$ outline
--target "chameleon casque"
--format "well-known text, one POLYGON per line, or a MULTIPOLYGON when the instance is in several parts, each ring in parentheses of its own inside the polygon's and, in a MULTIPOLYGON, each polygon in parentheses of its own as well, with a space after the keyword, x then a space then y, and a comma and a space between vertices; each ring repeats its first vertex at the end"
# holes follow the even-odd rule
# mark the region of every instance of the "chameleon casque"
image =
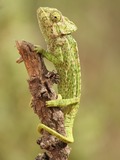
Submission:
POLYGON ((43 124, 39 124, 38 127, 38 131, 40 132, 42 128, 58 138, 62 141, 66 143, 71 143, 74 141, 72 132, 74 120, 75 117, 79 107, 81 90, 81 80, 80 63, 77 45, 76 41, 75 41, 71 35, 71 33, 77 30, 77 29, 76 25, 67 18, 68 17, 63 16, 61 12, 54 8, 42 7, 40 7, 37 11, 37 16, 40 29, 45 39, 47 46, 47 50, 42 49, 44 48, 38 47, 36 48, 38 53, 42 54, 44 57, 53 63, 56 69, 58 74, 60 77, 60 81, 58 85, 58 95, 59 93, 58 99, 54 100, 47 101, 46 104, 47 107, 63 107, 65 128, 66 133, 66 137, 62 135, 56 131, 43 124))

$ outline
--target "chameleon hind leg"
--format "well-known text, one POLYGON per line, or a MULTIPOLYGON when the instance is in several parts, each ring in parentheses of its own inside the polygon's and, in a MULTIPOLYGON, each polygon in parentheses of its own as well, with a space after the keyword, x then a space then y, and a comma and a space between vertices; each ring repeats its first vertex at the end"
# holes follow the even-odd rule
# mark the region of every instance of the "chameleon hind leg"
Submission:
POLYGON ((73 136, 70 134, 70 137, 69 135, 66 137, 62 135, 54 130, 43 124, 39 124, 38 127, 38 133, 39 131, 39 134, 42 129, 46 130, 46 131, 60 139, 62 141, 66 143, 70 143, 74 142, 73 136))
POLYGON ((69 98, 69 99, 62 99, 62 97, 60 97, 60 95, 59 95, 58 99, 55 100, 51 100, 46 102, 47 107, 66 107, 66 106, 72 105, 80 102, 80 98, 79 97, 69 98), (59 97, 60 97, 60 98, 59 97))
MULTIPOLYGON (((67 122, 65 125, 66 137, 62 135, 54 130, 43 124, 39 124, 38 127, 38 131, 39 133, 42 129, 46 130, 46 131, 60 139, 62 141, 66 143, 70 143, 74 142, 73 136, 72 133, 72 127, 68 126, 70 125, 70 122, 67 122)), ((57 107, 59 106, 63 107, 69 105, 74 104, 79 102, 79 98, 75 97, 77 98, 66 99, 62 99, 62 96, 60 95, 58 95, 58 99, 49 101, 47 101, 47 107, 55 107, 53 106, 57 107)), ((70 119, 69 117, 68 119, 70 119)))

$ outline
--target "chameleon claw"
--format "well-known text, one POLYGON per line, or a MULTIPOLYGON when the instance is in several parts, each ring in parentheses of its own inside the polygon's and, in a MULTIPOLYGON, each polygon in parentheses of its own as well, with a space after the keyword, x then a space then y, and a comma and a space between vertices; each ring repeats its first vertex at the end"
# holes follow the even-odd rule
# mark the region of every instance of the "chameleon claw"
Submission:
POLYGON ((59 101, 62 100, 62 97, 59 93, 57 99, 48 101, 46 101, 46 106, 49 107, 59 107, 60 105, 59 106, 59 101))
POLYGON ((62 99, 62 95, 60 94, 59 93, 57 99, 62 99))
POLYGON ((46 106, 49 107, 57 107, 57 104, 54 102, 57 100, 49 100, 51 101, 46 101, 46 106))
POLYGON ((43 54, 42 53, 44 49, 39 45, 34 45, 34 51, 37 53, 43 54))

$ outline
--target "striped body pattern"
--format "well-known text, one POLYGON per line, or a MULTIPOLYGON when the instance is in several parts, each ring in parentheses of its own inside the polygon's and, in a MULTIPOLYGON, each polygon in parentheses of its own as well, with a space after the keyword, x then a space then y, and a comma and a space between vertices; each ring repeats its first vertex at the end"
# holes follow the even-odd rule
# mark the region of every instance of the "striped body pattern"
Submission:
POLYGON ((77 28, 74 23, 70 21, 67 17, 63 16, 61 12, 54 8, 42 7, 41 7, 37 10, 37 14, 39 26, 42 33, 45 39, 47 46, 47 50, 45 50, 40 47, 38 49, 38 54, 39 52, 44 55, 43 56, 54 64, 57 71, 60 77, 60 81, 58 85, 58 95, 59 93, 58 99, 49 101, 46 102, 47 107, 63 107, 64 115, 65 119, 65 123, 66 137, 62 135, 48 127, 43 124, 39 124, 38 129, 39 133, 41 129, 44 129, 61 140, 66 143, 70 143, 74 141, 72 133, 73 125, 75 116, 78 111, 80 101, 81 87, 81 80, 80 63, 77 45, 76 41, 74 39, 71 34, 72 32, 76 31, 77 28))

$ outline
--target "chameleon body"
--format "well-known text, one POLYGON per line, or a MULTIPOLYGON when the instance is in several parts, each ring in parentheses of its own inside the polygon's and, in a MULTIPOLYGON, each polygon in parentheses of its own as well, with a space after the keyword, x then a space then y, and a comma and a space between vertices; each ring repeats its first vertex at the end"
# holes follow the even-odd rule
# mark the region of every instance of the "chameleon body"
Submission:
POLYGON ((40 47, 37 48, 38 53, 40 52, 43 56, 54 64, 57 71, 60 77, 60 81, 58 85, 58 92, 59 94, 58 99, 49 101, 46 102, 47 107, 63 107, 64 116, 65 120, 65 126, 66 136, 64 136, 54 130, 43 124, 39 124, 38 127, 38 131, 40 132, 42 128, 58 138, 62 141, 66 143, 70 143, 74 141, 72 131, 73 127, 74 119, 78 110, 80 101, 81 79, 80 67, 80 63, 77 45, 76 41, 75 41, 71 35, 72 32, 76 31, 77 28, 74 23, 70 21, 67 17, 63 16, 61 12, 54 8, 42 7, 40 7, 37 11, 37 15, 39 26, 47 44, 47 50, 45 50, 40 47))

